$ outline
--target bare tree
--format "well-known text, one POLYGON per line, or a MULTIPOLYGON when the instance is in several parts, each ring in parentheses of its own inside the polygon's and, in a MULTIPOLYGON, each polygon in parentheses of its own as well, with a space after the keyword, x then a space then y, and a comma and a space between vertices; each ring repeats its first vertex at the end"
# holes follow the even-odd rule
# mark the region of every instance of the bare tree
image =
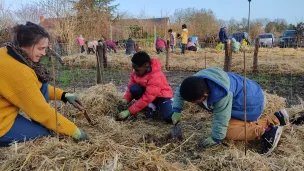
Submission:
POLYGON ((40 20, 39 21, 40 16, 44 16, 45 14, 41 6, 36 3, 21 3, 15 12, 15 15, 17 18, 18 23, 23 23, 27 21, 30 21, 34 23, 39 24, 40 20))
POLYGON ((6 42, 10 40, 10 29, 14 24, 15 22, 13 16, 11 12, 7 6, 5 6, 5 3, 1 0, 0 1, 0 43, 2 43, 6 42))

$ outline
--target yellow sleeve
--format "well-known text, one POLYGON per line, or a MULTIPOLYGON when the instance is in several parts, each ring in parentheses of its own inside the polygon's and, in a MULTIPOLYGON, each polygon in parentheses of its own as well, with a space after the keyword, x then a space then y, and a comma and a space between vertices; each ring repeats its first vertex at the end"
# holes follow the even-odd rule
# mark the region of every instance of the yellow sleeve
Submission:
MULTIPOLYGON (((45 100, 43 96, 37 83, 37 79, 31 72, 27 71, 28 72, 21 72, 9 80, 12 82, 8 83, 11 85, 8 91, 11 92, 9 96, 6 97, 11 103, 19 108, 23 111, 33 120, 40 123, 46 127, 51 130, 56 131, 56 120, 55 109, 50 106, 45 100), (22 82, 22 84, 14 84, 14 82, 22 82)), ((72 135, 76 131, 77 127, 74 123, 70 121, 61 114, 57 112, 58 120, 58 132, 67 135, 72 135)))
MULTIPOLYGON (((55 100, 54 91, 54 87, 50 85, 48 85, 49 95, 49 100, 55 100)), ((56 88, 56 100, 61 100, 61 97, 64 92, 64 91, 58 88, 56 88)))
POLYGON ((181 35, 181 38, 185 37, 185 31, 183 31, 181 35))

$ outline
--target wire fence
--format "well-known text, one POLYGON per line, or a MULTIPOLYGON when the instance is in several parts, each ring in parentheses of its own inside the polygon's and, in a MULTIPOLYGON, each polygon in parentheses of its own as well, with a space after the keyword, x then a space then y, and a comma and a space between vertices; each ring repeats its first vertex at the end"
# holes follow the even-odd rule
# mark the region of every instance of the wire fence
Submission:
MULTIPOLYGON (((278 95, 286 98, 287 106, 295 105, 300 104, 302 100, 301 98, 304 97, 304 75, 282 74, 281 75, 275 74, 256 73, 247 74, 248 78, 253 80, 260 84, 263 89, 269 93, 278 95)), ((72 69, 65 66, 61 66, 57 65, 56 74, 56 84, 60 87, 66 90, 73 91, 88 88, 97 84, 97 72, 96 68, 86 69, 82 69, 76 68, 72 69)), ((103 84, 111 83, 115 85, 120 92, 126 91, 129 80, 132 70, 130 69, 130 65, 121 66, 122 69, 113 68, 110 66, 115 66, 116 64, 109 62, 108 66, 103 73, 103 84)), ((186 71, 164 71, 164 72, 171 87, 175 90, 180 83, 187 77, 192 75, 196 72, 186 71)))
MULTIPOLYGON (((296 59, 299 61, 294 61, 294 63, 303 63, 304 57, 300 57, 301 54, 299 49, 284 49, 285 54, 282 55, 283 61, 275 61, 271 59, 263 58, 264 61, 260 61, 259 68, 259 72, 252 72, 253 57, 253 53, 246 53, 247 70, 248 72, 247 77, 255 81, 261 85, 261 87, 269 93, 276 94, 287 99, 287 106, 296 105, 302 102, 302 97, 304 97, 304 73, 300 68, 304 68, 300 66, 286 65, 296 59), (286 52, 290 50, 290 54, 286 52), (290 55, 294 57, 289 58, 290 55), (300 72, 296 71, 300 69, 300 72)), ((203 53, 187 52, 185 56, 177 53, 170 53, 168 68, 163 70, 171 87, 174 89, 182 82, 182 80, 200 70, 208 67, 217 66, 224 69, 224 53, 218 53, 215 49, 203 48, 199 50, 203 53)), ((56 79, 58 86, 73 91, 76 89, 84 89, 96 85, 97 81, 96 56, 88 56, 84 55, 76 59, 72 59, 72 64, 67 62, 65 66, 61 66, 57 63, 56 79), (90 59, 90 64, 85 64, 89 61, 90 59)), ((124 92, 126 89, 132 70, 130 60, 132 56, 124 55, 124 50, 120 50, 117 54, 112 52, 107 54, 110 58, 107 63, 107 67, 102 74, 103 84, 112 83, 116 85, 119 91, 124 92)), ((233 54, 231 67, 233 72, 236 72, 242 75, 243 73, 243 61, 242 54, 233 54)), ((278 55, 273 53, 279 49, 266 48, 260 50, 265 54, 278 55)), ((159 58, 164 66, 166 62, 166 55, 162 54, 159 58)), ((175 51, 179 51, 178 47, 175 51)), ((156 52, 148 52, 152 54, 156 52)))

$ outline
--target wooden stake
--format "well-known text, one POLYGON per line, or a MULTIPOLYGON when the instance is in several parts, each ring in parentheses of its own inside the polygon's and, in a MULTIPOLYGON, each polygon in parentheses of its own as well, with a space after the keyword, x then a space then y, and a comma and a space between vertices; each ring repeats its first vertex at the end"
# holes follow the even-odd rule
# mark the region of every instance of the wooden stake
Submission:
POLYGON ((102 84, 102 78, 103 80, 102 75, 103 75, 102 72, 103 68, 102 70, 103 66, 103 47, 102 45, 98 45, 96 50, 97 64, 97 84, 102 84))
POLYGON ((58 126, 58 115, 57 110, 56 95, 56 77, 55 73, 56 75, 55 69, 53 56, 51 56, 52 74, 53 72, 53 82, 54 86, 53 84, 54 90, 54 101, 55 111, 56 123, 56 127, 57 139, 59 139, 58 126))
POLYGON ((245 157, 247 154, 247 121, 246 108, 247 104, 246 106, 246 100, 247 102, 246 97, 246 53, 244 50, 243 54, 244 52, 244 120, 245 126, 244 124, 245 128, 245 157))
POLYGON ((258 58, 259 44, 259 40, 260 42, 259 38, 256 38, 255 48, 254 52, 253 67, 253 72, 256 73, 258 72, 258 58))
POLYGON ((205 70, 206 68, 206 51, 205 53, 205 70))
POLYGON ((232 57, 231 44, 227 42, 226 44, 225 42, 225 56, 224 67, 224 71, 229 72, 231 72, 231 65, 232 61, 231 63, 232 57))
POLYGON ((170 42, 171 41, 167 40, 166 54, 166 66, 165 64, 167 72, 169 69, 169 59, 170 51, 169 53, 170 49, 170 42))

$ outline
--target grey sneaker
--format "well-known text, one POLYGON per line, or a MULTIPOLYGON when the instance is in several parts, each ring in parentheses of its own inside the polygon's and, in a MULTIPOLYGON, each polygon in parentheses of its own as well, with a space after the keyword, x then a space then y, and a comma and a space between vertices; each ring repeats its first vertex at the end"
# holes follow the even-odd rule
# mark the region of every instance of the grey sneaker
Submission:
POLYGON ((284 109, 280 110, 279 112, 275 112, 275 113, 274 115, 278 118, 280 122, 280 126, 283 126, 289 124, 289 116, 286 110, 284 109))
POLYGON ((282 133, 283 127, 279 126, 274 126, 270 125, 265 131, 265 132, 262 137, 262 142, 263 140, 264 146, 263 153, 267 155, 271 153, 276 147, 280 139, 282 133))

